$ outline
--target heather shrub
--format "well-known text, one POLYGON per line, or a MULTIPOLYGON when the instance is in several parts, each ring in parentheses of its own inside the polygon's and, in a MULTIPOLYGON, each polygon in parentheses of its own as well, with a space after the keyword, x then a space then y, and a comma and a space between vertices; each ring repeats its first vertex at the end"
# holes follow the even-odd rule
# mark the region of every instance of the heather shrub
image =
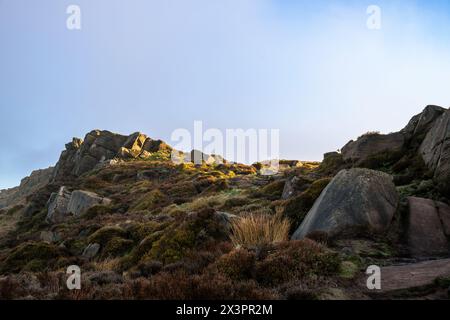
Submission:
POLYGON ((225 276, 218 274, 210 274, 194 275, 188 274, 182 271, 178 271, 173 273, 166 272, 162 272, 148 279, 140 278, 135 280, 128 284, 127 290, 129 295, 135 298, 140 299, 175 300, 234 300, 239 299, 262 300, 273 299, 277 298, 276 294, 271 290, 259 287, 255 281, 234 281, 225 276))
POLYGON ((220 273, 224 274, 234 280, 250 279, 253 275, 256 259, 256 254, 252 252, 245 249, 239 249, 231 251, 231 252, 220 257, 214 265, 220 273))
POLYGON ((91 235, 89 237, 87 242, 92 243, 99 243, 102 247, 106 245, 112 239, 117 237, 122 238, 126 238, 127 234, 126 231, 119 227, 113 226, 106 226, 96 231, 91 235))
POLYGON ((12 250, 12 251, 0 265, 0 273, 16 273, 23 270, 28 271, 42 271, 52 266, 60 256, 65 255, 59 248, 51 244, 40 242, 32 243, 34 242, 28 242, 20 245, 12 250))
POLYGON ((171 226, 169 230, 165 231, 161 238, 154 243, 149 253, 152 258, 167 263, 178 261, 189 253, 193 249, 200 249, 214 242, 226 240, 228 235, 221 219, 217 217, 214 210, 210 209, 206 209, 190 215, 171 226))
POLYGON ((118 237, 114 237, 109 241, 107 243, 103 249, 102 250, 101 257, 104 258, 108 258, 120 256, 124 254, 129 251, 132 247, 134 243, 132 240, 122 238, 118 237))
POLYGON ((112 209, 108 206, 102 205, 97 205, 90 208, 83 214, 83 218, 86 219, 92 219, 99 216, 107 215, 112 213, 112 209))
POLYGON ((272 182, 267 185, 260 190, 260 194, 265 198, 271 200, 275 200, 280 199, 284 188, 285 182, 285 180, 279 180, 272 182))
POLYGON ((152 210, 156 208, 166 206, 169 202, 169 200, 167 196, 160 191, 161 190, 156 189, 149 192, 144 195, 140 198, 131 206, 130 210, 133 211, 152 210))
POLYGON ((305 279, 310 277, 319 276, 328 276, 338 273, 340 269, 340 259, 338 254, 311 240, 305 239, 306 240, 284 242, 277 245, 275 249, 263 260, 256 263, 255 273, 257 281, 265 285, 278 285, 289 281, 305 279))

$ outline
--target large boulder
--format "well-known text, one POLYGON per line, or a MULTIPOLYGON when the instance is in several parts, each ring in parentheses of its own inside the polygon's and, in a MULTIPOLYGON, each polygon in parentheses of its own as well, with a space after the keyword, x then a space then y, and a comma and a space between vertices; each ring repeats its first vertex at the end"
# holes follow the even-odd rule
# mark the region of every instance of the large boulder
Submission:
POLYGON ((58 223, 62 222, 68 218, 67 208, 71 194, 67 189, 68 188, 62 186, 57 193, 52 193, 47 203, 47 213, 46 220, 51 223, 58 223))
POLYGON ((78 216, 86 212, 90 208, 96 205, 107 205, 111 203, 111 199, 101 197, 95 193, 87 191, 77 190, 72 192, 70 199, 67 205, 67 212, 74 215, 74 216, 78 216))
POLYGON ((73 216, 78 216, 86 212, 90 208, 96 205, 107 205, 111 203, 110 199, 102 197, 93 192, 78 190, 70 192, 63 185, 57 193, 52 193, 47 203, 47 215, 46 220, 50 223, 60 223, 65 221, 73 216))
POLYGON ((434 174, 434 177, 443 192, 450 193, 450 111, 449 109, 436 120, 426 136, 419 149, 419 151, 425 163, 434 174))
POLYGON ((385 151, 393 152, 400 151, 404 145, 405 139, 404 135, 399 132, 388 134, 387 135, 376 133, 368 133, 360 137, 355 141, 351 141, 344 146, 341 151, 343 160, 358 163, 364 161, 369 157, 378 153, 385 151))
POLYGON ((417 257, 429 257, 449 254, 449 246, 446 235, 448 235, 450 225, 448 223, 449 207, 445 204, 428 199, 413 197, 408 197, 409 215, 407 225, 407 241, 409 250, 412 256, 417 257))
POLYGON ((323 191, 310 210, 302 223, 292 236, 292 239, 301 239, 314 232, 324 232, 331 236, 335 236, 349 229, 362 228, 378 232, 385 231, 389 226, 398 205, 398 195, 391 176, 382 172, 366 169, 351 169, 340 171, 323 191))

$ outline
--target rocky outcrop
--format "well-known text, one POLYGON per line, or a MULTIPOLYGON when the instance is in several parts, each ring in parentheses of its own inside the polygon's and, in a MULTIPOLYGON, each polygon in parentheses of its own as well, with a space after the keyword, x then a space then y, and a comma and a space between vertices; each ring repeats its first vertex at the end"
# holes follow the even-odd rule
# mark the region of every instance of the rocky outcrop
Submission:
POLYGON ((449 245, 446 236, 450 236, 449 231, 450 227, 449 220, 450 208, 445 204, 428 199, 413 197, 408 197, 409 213, 407 227, 407 237, 408 247, 412 256, 417 257, 429 257, 450 254, 449 245))
POLYGON ((366 160, 369 156, 385 151, 400 151, 404 145, 405 139, 404 135, 398 132, 385 135, 376 133, 369 133, 364 135, 360 137, 355 141, 351 141, 344 146, 341 151, 344 160, 353 162, 357 163, 366 160))
POLYGON ((0 190, 0 209, 5 207, 12 206, 19 204, 25 200, 25 198, 38 190, 48 184, 52 176, 53 172, 53 167, 47 169, 37 170, 32 172, 30 176, 23 179, 18 187, 6 190, 0 190))
POLYGON ((106 131, 94 130, 87 134, 84 140, 76 138, 70 143, 66 144, 66 150, 63 151, 57 164, 55 170, 53 177, 56 180, 63 180, 68 177, 79 176, 93 169, 100 164, 115 158, 123 159, 136 158, 144 158, 148 157, 153 153, 163 149, 171 148, 159 140, 154 140, 141 133, 137 132, 127 136, 116 134, 106 131))
POLYGON ((86 212, 90 208, 96 205, 108 205, 111 203, 111 199, 101 197, 94 193, 86 191, 77 190, 72 192, 70 199, 67 205, 67 212, 74 215, 74 216, 78 216, 86 212))
POLYGON ((96 205, 107 205, 111 203, 110 199, 101 197, 92 192, 78 190, 71 192, 68 191, 66 187, 61 187, 57 193, 53 193, 48 200, 47 207, 48 207, 46 220, 51 223, 60 223, 66 220, 72 216, 79 216, 84 213, 90 208, 96 205))
POLYGON ((324 232, 331 236, 335 236, 348 229, 359 228, 367 229, 379 232, 385 231, 389 226, 398 205, 398 195, 390 175, 377 171, 366 169, 352 169, 348 170, 343 170, 338 173, 324 190, 316 201, 300 226, 295 232, 291 239, 301 239, 313 232, 324 232))
POLYGON ((436 120, 426 136, 420 147, 419 151, 425 163, 434 174, 435 179, 443 191, 447 193, 450 192, 450 111, 449 109, 436 120))
POLYGON ((417 135, 421 135, 429 131, 433 125, 437 118, 438 118, 447 110, 441 107, 433 105, 429 105, 419 114, 415 115, 409 122, 405 128, 401 130, 407 140, 411 139, 412 137, 417 135))
POLYGON ((406 127, 398 132, 388 134, 370 133, 364 134, 355 141, 348 142, 342 149, 342 157, 344 161, 348 161, 357 164, 359 164, 371 156, 385 151, 392 152, 402 151, 403 147, 416 149, 429 131, 433 128, 438 120, 442 117, 446 110, 440 106, 429 105, 420 113, 414 116, 409 122, 406 127))

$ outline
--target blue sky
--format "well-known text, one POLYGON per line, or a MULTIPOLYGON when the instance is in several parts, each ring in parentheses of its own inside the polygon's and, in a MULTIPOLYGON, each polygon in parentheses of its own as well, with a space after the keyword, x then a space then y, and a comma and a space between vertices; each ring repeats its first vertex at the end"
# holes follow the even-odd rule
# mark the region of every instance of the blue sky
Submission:
POLYGON ((169 142, 172 131, 178 128, 192 129, 194 120, 202 120, 206 128, 280 128, 281 157, 320 161, 323 153, 341 148, 347 141, 369 130, 392 132, 401 128, 427 104, 450 105, 450 14, 448 1, 390 1, 198 0, 0 0, 0 150, 0 189, 16 185, 33 170, 55 164, 66 142, 95 128, 127 134, 138 131, 169 142), (82 30, 69 32, 66 27, 66 7, 72 4, 80 5, 82 15, 82 30), (372 4, 378 5, 382 11, 382 30, 368 30, 366 8, 372 4))

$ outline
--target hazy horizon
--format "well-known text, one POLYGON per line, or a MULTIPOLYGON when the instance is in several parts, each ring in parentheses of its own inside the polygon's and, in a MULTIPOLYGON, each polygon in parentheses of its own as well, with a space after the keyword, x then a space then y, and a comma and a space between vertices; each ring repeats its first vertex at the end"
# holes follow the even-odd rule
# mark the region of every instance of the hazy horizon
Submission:
POLYGON ((366 131, 393 132, 403 128, 411 117, 430 104, 450 107, 450 92, 447 87, 450 82, 450 4, 446 1, 329 1, 255 0, 243 1, 173 0, 155 1, 133 0, 125 2, 117 0, 42 0, 33 2, 22 0, 0 0, 0 119, 0 146, 3 152, 0 162, 0 189, 16 186, 32 171, 54 165, 66 143, 94 129, 102 129, 124 134, 140 131, 170 144, 171 133, 178 128, 191 129, 195 120, 201 120, 207 128, 280 129, 280 158, 321 161, 323 153, 336 150, 366 131), (74 3, 81 8, 81 30, 68 30, 66 8, 74 3), (381 30, 371 30, 366 26, 368 5, 378 5, 381 10, 381 30))

